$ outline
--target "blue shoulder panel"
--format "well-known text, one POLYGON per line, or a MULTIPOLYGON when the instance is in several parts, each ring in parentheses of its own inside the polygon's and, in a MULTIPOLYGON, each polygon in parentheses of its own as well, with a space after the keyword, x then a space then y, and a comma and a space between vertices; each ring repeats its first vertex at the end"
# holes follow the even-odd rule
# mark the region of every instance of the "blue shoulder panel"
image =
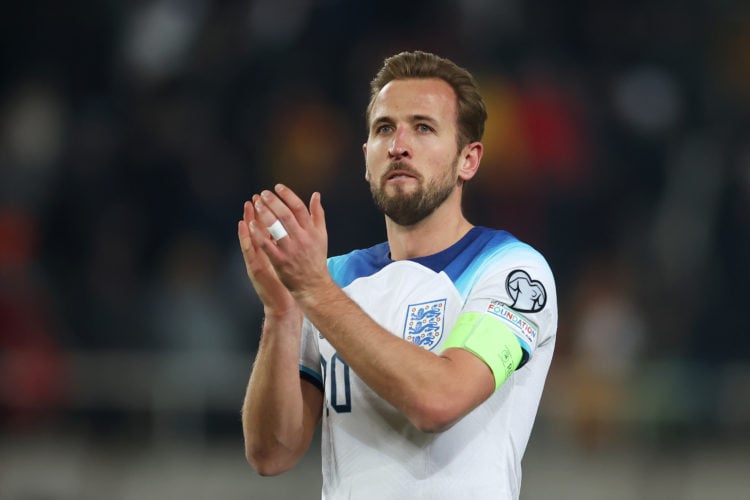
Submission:
MULTIPOLYGON (((432 255, 411 260, 428 268, 437 273, 445 272, 461 293, 473 283, 476 274, 487 261, 502 252, 516 246, 527 246, 508 232, 478 226, 473 228, 460 240, 449 248, 432 255)), ((388 243, 384 242, 367 249, 356 250, 344 255, 328 258, 328 269, 333 279, 340 287, 344 288, 357 278, 369 276, 379 271, 392 262, 388 243)))
POLYGON ((500 231, 482 245, 474 249, 473 255, 467 255, 467 260, 462 263, 459 274, 451 276, 457 289, 462 296, 469 290, 472 289, 476 281, 482 274, 485 267, 506 257, 510 252, 519 251, 533 251, 532 247, 518 240, 507 232, 500 231))
POLYGON ((369 276, 377 272, 392 262, 389 256, 390 252, 388 244, 384 242, 367 249, 356 250, 344 255, 332 257, 328 259, 328 269, 333 279, 340 287, 344 288, 357 278, 369 276))
POLYGON ((495 254, 497 249, 519 241, 507 231, 489 229, 485 227, 478 226, 473 228, 459 241, 445 250, 433 255, 412 260, 438 272, 444 271, 455 284, 470 268, 475 268, 478 261, 484 261, 488 255, 495 254))

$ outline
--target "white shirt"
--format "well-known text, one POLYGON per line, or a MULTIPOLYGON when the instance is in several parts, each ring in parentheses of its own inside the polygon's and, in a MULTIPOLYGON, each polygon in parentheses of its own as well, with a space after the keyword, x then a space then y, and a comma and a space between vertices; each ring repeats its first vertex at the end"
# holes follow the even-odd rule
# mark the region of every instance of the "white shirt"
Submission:
POLYGON ((362 309, 387 330, 438 355, 458 315, 469 310, 494 315, 503 319, 516 335, 528 361, 515 371, 488 399, 445 432, 427 433, 419 431, 400 413, 365 384, 309 321, 304 321, 300 366, 301 376, 322 389, 325 395, 322 423, 323 500, 352 499, 518 499, 521 480, 521 461, 530 435, 554 349, 557 320, 556 291, 552 272, 540 253, 506 232, 476 226, 460 241, 438 254, 413 260, 392 261, 387 243, 329 259, 328 266, 333 278, 362 309))

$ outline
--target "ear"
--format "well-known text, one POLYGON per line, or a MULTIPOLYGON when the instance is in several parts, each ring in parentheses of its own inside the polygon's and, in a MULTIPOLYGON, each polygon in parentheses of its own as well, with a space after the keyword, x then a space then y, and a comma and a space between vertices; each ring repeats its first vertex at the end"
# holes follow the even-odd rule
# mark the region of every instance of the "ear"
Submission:
POLYGON ((365 179, 368 183, 370 181, 370 177, 369 170, 367 167, 367 144, 366 142, 362 145, 363 155, 364 153, 365 167, 365 179))
POLYGON ((459 166, 458 173, 459 178, 463 181, 467 181, 474 177, 478 170, 483 153, 483 144, 480 142, 474 142, 464 147, 462 160, 459 166))

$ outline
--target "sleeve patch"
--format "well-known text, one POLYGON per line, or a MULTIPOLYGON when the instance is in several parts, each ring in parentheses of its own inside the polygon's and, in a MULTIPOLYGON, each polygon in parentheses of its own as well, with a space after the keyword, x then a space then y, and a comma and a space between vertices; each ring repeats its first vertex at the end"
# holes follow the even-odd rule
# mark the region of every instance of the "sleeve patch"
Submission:
POLYGON ((539 330, 537 325, 520 313, 497 300, 491 300, 487 308, 487 312, 501 319, 510 326, 517 335, 524 345, 524 349, 529 353, 533 352, 536 345, 539 330))
POLYGON ((536 312, 540 311, 545 307, 547 299, 547 294, 545 288, 541 282, 533 279, 525 270, 517 269, 509 273, 506 282, 506 289, 513 302, 510 307, 517 311, 530 312, 536 312))

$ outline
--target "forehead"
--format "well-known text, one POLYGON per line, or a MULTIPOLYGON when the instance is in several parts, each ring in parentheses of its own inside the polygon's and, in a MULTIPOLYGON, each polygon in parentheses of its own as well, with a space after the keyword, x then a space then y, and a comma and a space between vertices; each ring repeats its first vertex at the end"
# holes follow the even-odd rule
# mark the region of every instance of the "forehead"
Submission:
POLYGON ((371 115, 372 121, 386 116, 395 119, 409 117, 415 115, 428 116, 440 121, 454 122, 456 115, 456 96, 452 87, 442 79, 406 79, 404 80, 393 80, 383 87, 374 100, 371 115))

